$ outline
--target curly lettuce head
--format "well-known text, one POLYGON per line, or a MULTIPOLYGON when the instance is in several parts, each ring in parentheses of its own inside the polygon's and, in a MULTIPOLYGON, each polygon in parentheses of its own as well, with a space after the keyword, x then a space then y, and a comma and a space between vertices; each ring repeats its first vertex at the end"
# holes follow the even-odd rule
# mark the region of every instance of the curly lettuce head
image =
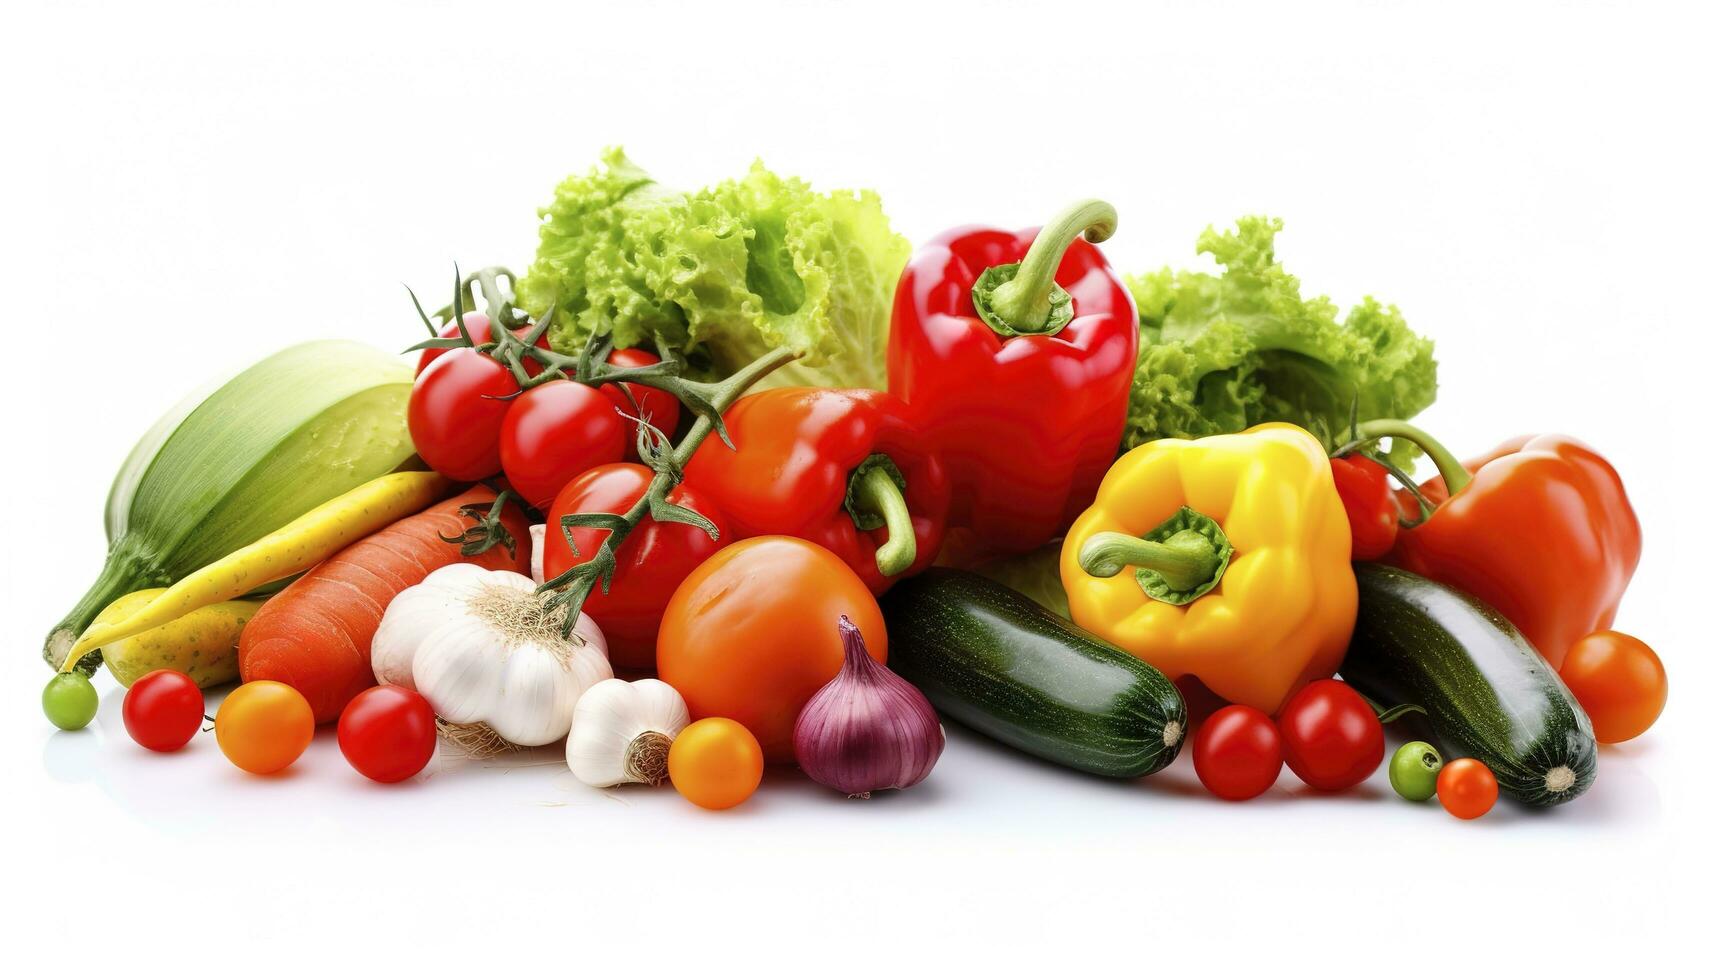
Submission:
POLYGON ((1286 421, 1302 426, 1332 445, 1343 437, 1355 409, 1359 420, 1386 417, 1408 418, 1432 404, 1437 388, 1433 343, 1411 332, 1397 309, 1367 297, 1340 321, 1337 307, 1324 296, 1303 299, 1297 278, 1286 273, 1274 257, 1274 238, 1283 225, 1276 219, 1246 216, 1232 232, 1204 231, 1197 248, 1225 268, 1221 275, 1167 270, 1126 279, 1140 311, 1140 351, 1130 402, 1124 448, 1162 437, 1192 438, 1241 430, 1266 421, 1286 421))
POLYGON ((727 375, 767 351, 783 344, 801 353, 801 359, 767 376, 759 388, 792 384, 885 389, 887 337, 893 291, 911 248, 904 238, 894 233, 874 193, 842 191, 818 193, 802 180, 780 177, 756 163, 745 176, 691 194, 661 187, 617 149, 610 149, 592 172, 563 180, 542 216, 537 257, 518 284, 518 302, 535 317, 556 306, 559 315, 549 337, 556 350, 575 353, 595 330, 611 330, 618 346, 674 347, 715 376, 727 375))

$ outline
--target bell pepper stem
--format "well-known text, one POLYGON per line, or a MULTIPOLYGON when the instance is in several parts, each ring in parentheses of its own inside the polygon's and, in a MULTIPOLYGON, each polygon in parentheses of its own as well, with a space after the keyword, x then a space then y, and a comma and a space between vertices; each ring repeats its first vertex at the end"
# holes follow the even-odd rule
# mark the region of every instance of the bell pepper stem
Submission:
POLYGON ((1435 466, 1442 478, 1449 496, 1457 493, 1471 482, 1471 474, 1456 457, 1440 442, 1418 427, 1400 419, 1375 419, 1358 424, 1354 438, 1365 441, 1386 437, 1405 440, 1421 448, 1435 466))
POLYGON ((1154 541, 1118 532, 1101 532, 1091 535, 1079 552, 1079 565, 1089 575, 1105 579, 1114 576, 1130 566, 1156 571, 1173 590, 1191 590, 1209 581, 1217 572, 1220 562, 1214 545, 1206 536, 1187 529, 1174 534, 1165 541, 1154 541))
POLYGON ((887 530, 887 541, 876 550, 875 559, 878 572, 885 577, 898 576, 916 562, 917 554, 913 521, 901 489, 892 476, 885 468, 877 466, 864 469, 857 476, 853 488, 853 502, 864 511, 880 516, 887 530))
POLYGON ((994 290, 991 306, 993 313, 1023 333, 1041 329, 1049 318, 1054 277, 1071 242, 1081 234, 1093 244, 1110 238, 1117 226, 1117 211, 1105 201, 1089 199, 1077 203, 1063 211, 1042 228, 1029 249, 1014 278, 994 290))

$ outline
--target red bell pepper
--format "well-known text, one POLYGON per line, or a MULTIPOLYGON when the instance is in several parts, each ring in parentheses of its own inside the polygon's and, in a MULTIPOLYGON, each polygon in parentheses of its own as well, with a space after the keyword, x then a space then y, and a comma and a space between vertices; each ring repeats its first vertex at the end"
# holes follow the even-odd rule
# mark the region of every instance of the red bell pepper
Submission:
MULTIPOLYGON (((660 523, 646 517, 617 549, 613 579, 608 590, 593 589, 581 608, 595 620, 607 641, 609 657, 615 666, 636 671, 654 672, 656 637, 667 602, 689 573, 727 542, 725 533, 718 542, 696 525, 673 522, 660 523)), ((596 513, 623 514, 643 497, 654 473, 641 464, 611 463, 592 467, 560 490, 549 510, 544 543, 544 577, 551 580, 593 556, 611 532, 600 528, 574 528, 570 532, 578 550, 575 555, 559 522, 566 515, 596 513)), ((691 487, 682 484, 668 494, 667 501, 696 510, 724 532, 728 525, 717 505, 691 487)))
POLYGON ((970 227, 949 231, 923 248, 906 267, 896 292, 888 354, 889 389, 918 411, 931 445, 946 464, 954 489, 953 525, 969 529, 980 550, 1004 553, 1030 551, 1063 532, 1091 501, 1120 444, 1136 359, 1139 326, 1132 296, 1093 244, 1110 236, 1118 219, 1110 205, 1090 200, 1067 210, 1039 232, 970 227))
MULTIPOLYGON (((1518 627, 1557 671, 1574 643, 1588 634, 1610 627, 1641 555, 1641 530, 1615 467, 1587 445, 1563 435, 1521 436, 1502 445, 1486 456, 1463 465, 1446 448, 1415 427, 1395 420, 1376 420, 1359 426, 1361 437, 1402 437, 1422 447, 1442 474, 1419 488, 1434 510, 1415 527, 1403 527, 1387 562, 1477 596, 1518 627)), ((1422 506, 1404 494, 1399 500, 1407 515, 1419 515, 1422 506)))
POLYGON ((887 393, 860 389, 779 388, 745 396, 724 417, 734 448, 712 438, 699 448, 686 468, 686 484, 713 500, 739 538, 782 533, 823 545, 848 564, 874 593, 881 594, 895 579, 921 571, 934 561, 941 547, 951 490, 942 463, 928 452, 910 406, 887 393))
POLYGON ((1334 457, 1330 461, 1335 487, 1348 518, 1352 536, 1352 558, 1358 561, 1375 561, 1387 555, 1396 542, 1399 526, 1399 506, 1389 486, 1389 471, 1378 462, 1360 455, 1334 457))

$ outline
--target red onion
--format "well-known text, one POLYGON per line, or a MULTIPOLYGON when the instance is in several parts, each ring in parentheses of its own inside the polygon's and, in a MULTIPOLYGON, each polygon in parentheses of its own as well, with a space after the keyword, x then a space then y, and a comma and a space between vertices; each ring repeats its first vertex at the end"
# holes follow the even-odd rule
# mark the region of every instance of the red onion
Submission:
POLYGON ((944 732, 934 708, 918 689, 869 656, 860 630, 843 614, 839 622, 845 658, 840 672, 809 699, 799 715, 794 730, 794 749, 799 766, 815 781, 855 797, 869 798, 871 791, 908 788, 927 777, 945 746, 944 732))

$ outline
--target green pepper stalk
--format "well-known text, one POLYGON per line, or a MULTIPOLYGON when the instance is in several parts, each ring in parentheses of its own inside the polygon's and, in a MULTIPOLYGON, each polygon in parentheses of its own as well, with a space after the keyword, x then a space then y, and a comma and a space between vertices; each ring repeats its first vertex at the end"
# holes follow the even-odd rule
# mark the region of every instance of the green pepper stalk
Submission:
POLYGON ((1136 567, 1139 586, 1153 598, 1176 605, 1187 605, 1219 585, 1234 551, 1223 530, 1215 520, 1184 506, 1175 515, 1142 537, 1111 531, 1092 533, 1078 553, 1078 563, 1085 573, 1098 578, 1111 578, 1128 567, 1136 567))
POLYGON ((1072 321, 1073 311, 1070 295, 1053 281, 1068 247, 1080 234, 1092 244, 1107 240, 1117 228, 1117 211, 1104 201, 1087 199, 1069 207, 1044 226, 1033 241, 1023 261, 986 268, 971 290, 978 316, 1001 336, 1030 335, 1054 335, 1072 321))

